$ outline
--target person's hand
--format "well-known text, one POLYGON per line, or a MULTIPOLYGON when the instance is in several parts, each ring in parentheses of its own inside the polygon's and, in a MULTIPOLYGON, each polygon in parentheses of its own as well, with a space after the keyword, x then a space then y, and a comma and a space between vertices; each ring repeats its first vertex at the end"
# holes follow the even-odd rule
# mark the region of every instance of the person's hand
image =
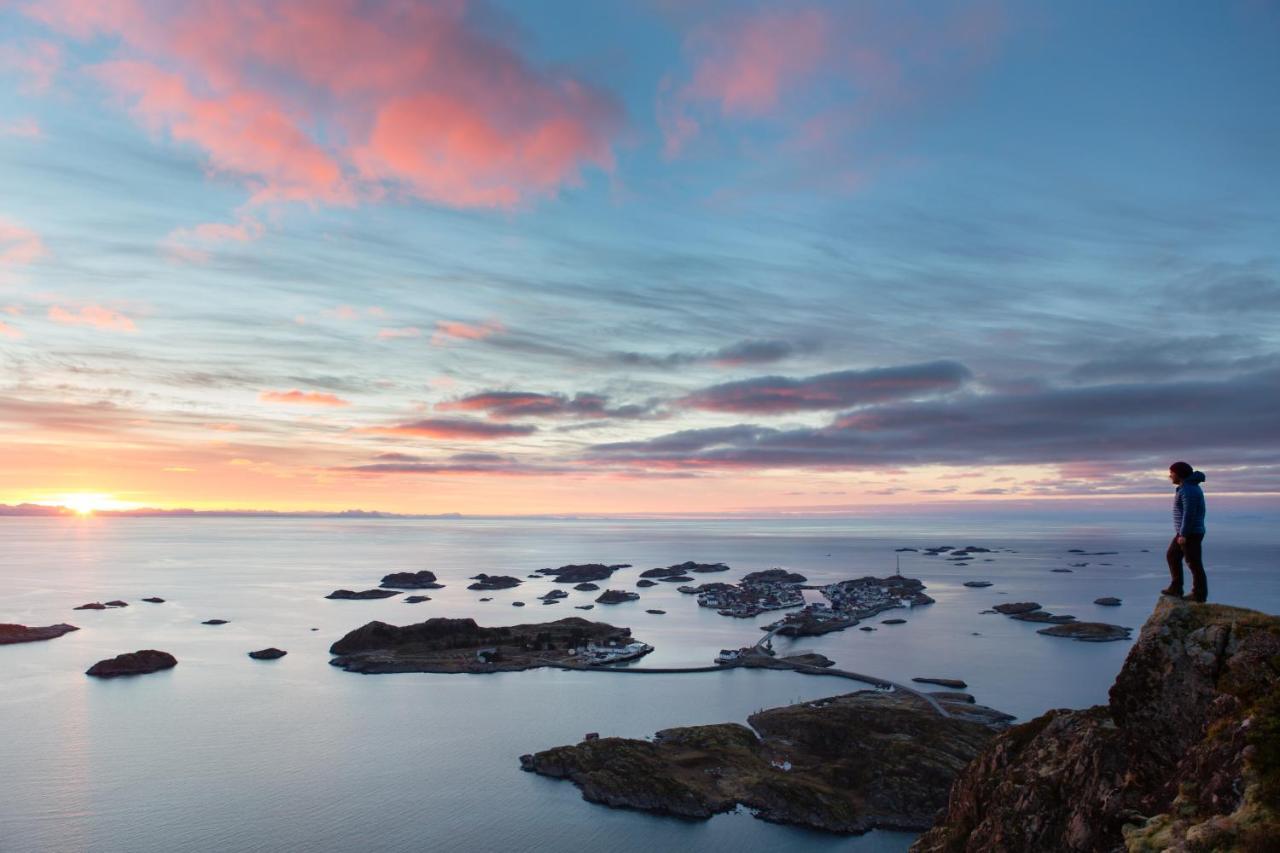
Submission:
POLYGON ((1181 536, 1177 536, 1176 540, 1179 545, 1186 545, 1186 536, 1181 536))

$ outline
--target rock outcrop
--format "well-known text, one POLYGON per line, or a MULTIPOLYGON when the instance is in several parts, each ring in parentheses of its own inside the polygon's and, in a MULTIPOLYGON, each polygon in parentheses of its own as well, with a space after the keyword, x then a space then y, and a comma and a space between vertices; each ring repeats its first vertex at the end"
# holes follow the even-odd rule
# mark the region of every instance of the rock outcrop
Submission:
POLYGON ((64 623, 48 626, 29 626, 7 623, 0 623, 0 645, 49 640, 80 629, 78 627, 64 623))
POLYGON ((981 851, 1275 851, 1280 823, 1280 618, 1254 611, 1161 598, 1110 690, 1109 703, 1080 711, 1054 710, 1002 734, 955 780, 944 816, 913 847, 914 853, 975 853, 981 851))
POLYGON ((522 769, 552 777, 569 779, 581 788, 584 800, 700 820, 745 805, 765 820, 843 833, 859 833, 875 828, 919 829, 930 824, 954 776, 997 732, 975 721, 943 717, 918 698, 905 694, 867 691, 762 711, 749 717, 750 728, 734 723, 676 728, 657 732, 652 741, 617 738, 598 738, 521 757, 522 769))
POLYGON ((269 647, 264 649, 253 651, 247 653, 250 658, 257 660, 273 660, 278 659, 286 655, 287 651, 273 647, 269 647))
POLYGON ((174 667, 178 663, 172 654, 161 651, 149 649, 119 655, 114 658, 99 661, 87 670, 86 674, 91 676, 105 678, 146 674, 174 667))

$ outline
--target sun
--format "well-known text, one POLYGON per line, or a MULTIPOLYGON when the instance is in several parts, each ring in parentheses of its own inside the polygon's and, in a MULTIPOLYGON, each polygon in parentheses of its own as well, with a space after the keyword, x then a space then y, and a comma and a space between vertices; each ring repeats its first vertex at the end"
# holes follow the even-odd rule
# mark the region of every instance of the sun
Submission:
POLYGON ((68 493, 57 496, 55 500, 50 502, 66 507, 81 516, 87 516, 99 511, 110 510, 122 510, 131 508, 133 504, 116 499, 113 495, 105 493, 80 492, 76 493, 68 493))

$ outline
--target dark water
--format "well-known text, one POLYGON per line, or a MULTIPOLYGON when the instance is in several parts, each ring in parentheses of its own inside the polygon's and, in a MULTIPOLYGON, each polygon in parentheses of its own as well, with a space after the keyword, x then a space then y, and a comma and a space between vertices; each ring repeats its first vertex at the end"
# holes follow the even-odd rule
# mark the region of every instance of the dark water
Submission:
MULTIPOLYGON (((908 624, 794 640, 794 647, 823 652, 843 667, 899 680, 920 676, 963 677, 979 701, 1027 718, 1053 707, 1079 707, 1103 701, 1129 643, 1087 644, 1038 636, 1034 626, 978 612, 1000 601, 1036 600, 1052 611, 1139 627, 1164 583, 1165 527, 1101 520, 1086 524, 996 523, 929 522, 765 521, 363 521, 359 520, 0 519, 0 621, 40 625, 69 621, 83 629, 51 642, 0 647, 0 851, 546 850, 645 851, 672 849, 902 851, 913 836, 879 832, 852 839, 770 825, 742 813, 689 823, 584 803, 574 786, 519 772, 519 754, 579 740, 584 732, 641 737, 667 726, 743 719, 756 709, 856 690, 854 682, 761 671, 641 676, 541 671, 488 675, 352 675, 327 666, 329 643, 371 618, 402 624, 435 616, 473 616, 486 625, 585 615, 629 627, 657 648, 648 664, 707 664, 719 649, 754 641, 764 621, 721 618, 665 584, 643 591, 641 601, 584 613, 571 609, 594 594, 573 591, 567 603, 543 608, 533 599, 550 585, 536 580, 480 604, 464 580, 479 571, 518 575, 569 562, 634 563, 608 585, 630 589, 643 569, 690 559, 728 562, 735 571, 706 578, 735 580, 745 571, 782 565, 822 582, 893 571, 897 546, 944 544, 1010 549, 963 567, 915 554, 902 555, 902 573, 923 579, 937 604, 901 614, 908 624), (324 600, 331 589, 372 587, 388 571, 430 568, 448 585, 425 603, 324 600), (181 661, 176 669, 142 678, 97 681, 81 674, 95 660, 140 648, 164 648, 181 661), (71 612, 76 604, 117 598, 132 602, 126 610, 71 612), (277 663, 251 662, 244 653, 272 644, 290 652, 277 663), (1067 555, 1073 547, 1121 552, 1113 557, 1067 555), (1103 594, 1124 599, 1119 609, 1091 604, 1103 594), (1085 560, 1091 565, 1060 575, 1049 570, 1085 560), (964 588, 969 579, 992 580, 989 590, 964 588), (212 616, 231 620, 218 628, 199 624, 212 616), (162 606, 140 603, 149 594, 168 599, 162 606)), ((1280 609, 1277 550, 1265 524, 1220 518, 1205 545, 1215 599, 1275 612, 1280 609)))

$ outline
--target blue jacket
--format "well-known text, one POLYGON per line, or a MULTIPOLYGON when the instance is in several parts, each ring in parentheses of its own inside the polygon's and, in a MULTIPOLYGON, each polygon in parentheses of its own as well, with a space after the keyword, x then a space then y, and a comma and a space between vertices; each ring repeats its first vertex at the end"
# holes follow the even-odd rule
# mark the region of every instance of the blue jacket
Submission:
POLYGON ((1199 484, 1204 482, 1206 478, 1202 472, 1194 471, 1176 488, 1173 506, 1173 519, 1176 535, 1204 534, 1206 509, 1205 497, 1199 484))

